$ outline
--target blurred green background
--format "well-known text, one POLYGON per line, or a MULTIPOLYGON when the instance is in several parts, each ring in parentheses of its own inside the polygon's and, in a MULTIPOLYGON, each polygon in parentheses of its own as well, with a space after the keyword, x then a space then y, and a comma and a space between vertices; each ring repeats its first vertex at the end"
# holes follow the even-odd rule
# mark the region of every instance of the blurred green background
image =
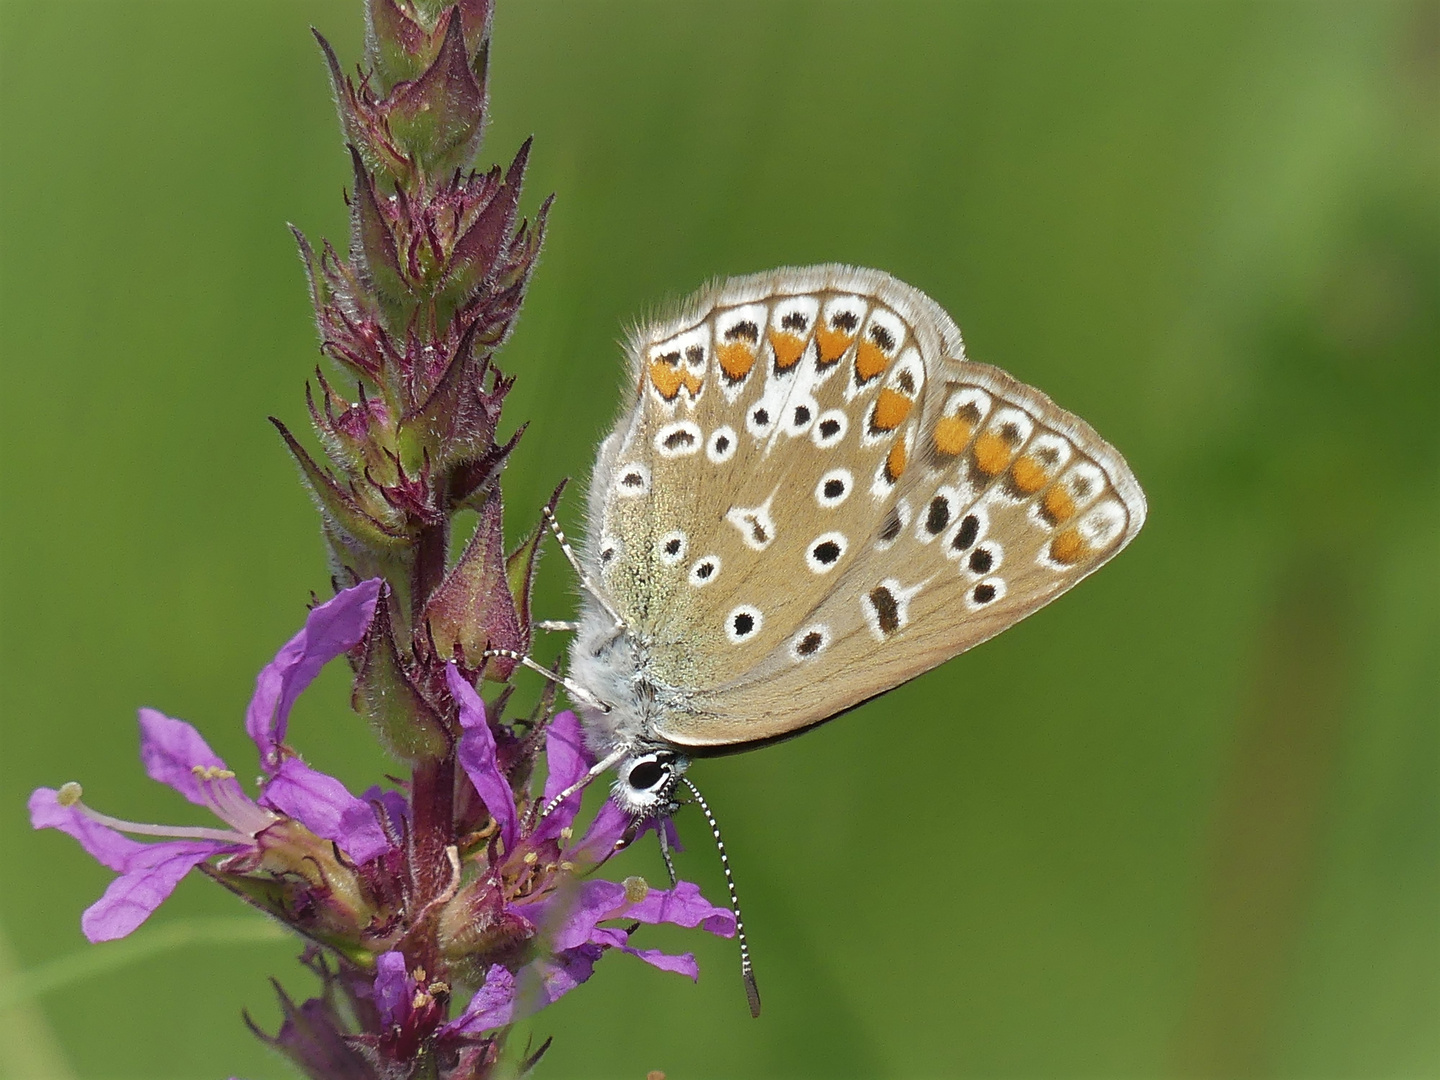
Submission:
MULTIPOLYGON (((748 1019, 731 943, 653 932, 648 941, 697 948, 705 974, 697 987, 618 955, 533 1027, 558 1038, 539 1075, 552 1078, 891 1077, 1440 1077, 1440 215, 1440 8, 1434 3, 502 3, 496 27, 490 161, 537 135, 527 205, 557 192, 550 237, 505 367, 520 378, 506 414, 531 421, 505 486, 517 530, 561 475, 581 476, 616 407, 623 323, 712 276, 830 259, 883 267, 932 294, 963 326, 971 353, 1043 388, 1122 448, 1150 494, 1151 522, 1115 565, 998 640, 798 741, 695 770, 728 832, 767 1010, 748 1019)), ((290 1073, 242 1028, 240 1009, 275 1023, 269 973, 304 993, 289 944, 204 881, 190 880, 130 944, 86 951, 77 919, 109 877, 64 837, 28 831, 23 802, 32 786, 81 779, 93 804, 138 820, 192 820, 178 798, 145 780, 135 758, 134 708, 146 703, 194 721, 243 774, 253 759, 239 722, 254 677, 326 582, 315 516, 265 415, 303 424, 303 384, 318 355, 287 222, 340 239, 348 173, 310 23, 351 62, 360 56, 360 1, 4 3, 0 9, 3 562, 0 1075, 19 1078, 280 1078, 290 1073)), ((385 767, 345 709, 345 681, 333 672, 301 703, 295 737, 314 760, 362 786, 385 767)), ((714 855, 697 817, 681 870, 723 896, 714 855)), ((551 557, 537 606, 552 618, 570 609, 568 572, 551 557)))

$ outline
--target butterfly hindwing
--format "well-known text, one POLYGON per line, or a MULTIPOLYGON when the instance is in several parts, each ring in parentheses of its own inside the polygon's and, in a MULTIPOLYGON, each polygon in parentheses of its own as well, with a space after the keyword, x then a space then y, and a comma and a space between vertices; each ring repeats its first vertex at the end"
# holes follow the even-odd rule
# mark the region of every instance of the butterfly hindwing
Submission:
POLYGON ((637 398, 596 465, 587 556, 620 614, 647 649, 647 673, 684 706, 660 719, 653 734, 683 747, 722 747, 769 739, 809 726, 912 677, 1004 629, 1070 587, 1121 549, 1143 522, 1144 499, 1122 458, 1081 421, 999 370, 966 361, 954 322, 922 293, 878 272, 829 266, 738 278, 697 296, 680 316, 640 332, 630 346, 637 398))

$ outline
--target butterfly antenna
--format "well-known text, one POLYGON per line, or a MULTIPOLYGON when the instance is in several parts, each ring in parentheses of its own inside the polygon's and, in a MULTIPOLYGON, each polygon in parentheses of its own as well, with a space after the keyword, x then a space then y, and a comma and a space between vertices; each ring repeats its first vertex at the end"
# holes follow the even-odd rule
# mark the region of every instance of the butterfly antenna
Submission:
POLYGON ((725 847, 717 821, 707 803, 694 784, 687 778, 681 776, 681 780, 690 791, 705 817, 711 829, 721 861, 736 924, 736 936, 740 952, 742 973, 748 1004, 753 1018, 759 1018, 761 1004, 742 918, 737 892, 725 847))

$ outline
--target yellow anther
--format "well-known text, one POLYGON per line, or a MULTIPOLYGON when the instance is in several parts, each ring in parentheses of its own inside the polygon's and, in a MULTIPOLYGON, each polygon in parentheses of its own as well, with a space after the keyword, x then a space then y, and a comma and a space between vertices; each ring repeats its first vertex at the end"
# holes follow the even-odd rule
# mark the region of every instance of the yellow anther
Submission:
POLYGON ((574 871, 575 867, 573 863, 567 860, 563 860, 558 863, 559 869, 566 872, 574 871))
POLYGON ((80 802, 83 795, 83 790, 80 784, 72 781, 62 785, 57 793, 57 802, 63 807, 70 807, 80 802))
POLYGON ((219 766, 194 765, 191 770, 193 775, 204 781, 210 781, 230 779, 235 776, 234 772, 219 766))
POLYGON ((650 887, 644 878, 639 876, 630 876, 623 880, 622 885, 624 889, 627 902, 634 904, 643 901, 650 891, 650 887))
POLYGON ((412 1008, 417 1010, 426 1007, 432 1000, 426 990, 418 987, 412 1000, 412 1008))
POLYGON ((523 858, 523 862, 528 865, 534 865, 538 860, 538 855, 536 852, 532 851, 526 853, 523 858))
POLYGON ((570 826, 566 826, 561 829, 559 834, 561 839, 567 841, 573 838, 574 832, 570 826))

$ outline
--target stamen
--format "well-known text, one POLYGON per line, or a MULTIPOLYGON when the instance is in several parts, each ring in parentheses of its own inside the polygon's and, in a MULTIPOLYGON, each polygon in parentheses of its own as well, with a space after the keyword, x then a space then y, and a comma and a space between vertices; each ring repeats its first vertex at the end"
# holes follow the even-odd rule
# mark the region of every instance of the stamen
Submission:
POLYGON ((650 891, 650 887, 644 878, 639 876, 631 876, 623 879, 622 884, 627 902, 637 904, 644 900, 650 891))
POLYGON ((252 837, 279 820, 278 816, 258 805, 244 794, 232 771, 218 766, 197 766, 192 767, 192 774, 199 780, 208 808, 220 818, 235 829, 252 837))
POLYGON ((165 826, 132 822, 112 817, 98 812, 79 801, 79 785, 76 783, 72 805, 91 820, 115 830, 136 835, 151 836, 167 839, 202 839, 213 840, 229 844, 248 845, 253 844, 253 837, 235 831, 200 827, 165 826))

